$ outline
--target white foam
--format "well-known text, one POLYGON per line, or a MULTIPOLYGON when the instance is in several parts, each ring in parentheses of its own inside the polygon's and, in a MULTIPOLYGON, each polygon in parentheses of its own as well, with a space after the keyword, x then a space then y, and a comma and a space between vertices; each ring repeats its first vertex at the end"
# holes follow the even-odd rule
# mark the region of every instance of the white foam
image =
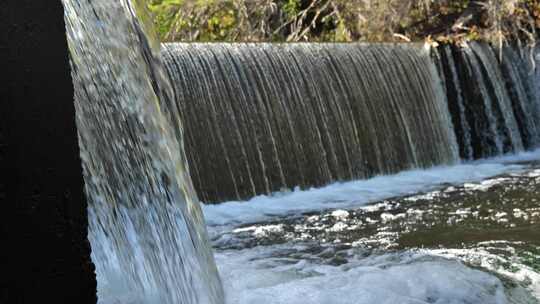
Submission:
POLYGON ((437 167, 425 170, 411 170, 392 175, 375 177, 367 180, 361 180, 343 183, 336 183, 319 189, 299 190, 272 196, 259 196, 244 202, 236 201, 213 205, 205 205, 203 209, 208 225, 212 226, 221 225, 230 225, 267 220, 274 216, 283 216, 324 209, 344 209, 355 208, 373 202, 399 196, 414 194, 420 192, 433 190, 444 184, 457 184, 475 182, 498 175, 522 170, 524 166, 515 163, 540 159, 540 149, 533 152, 525 152, 517 155, 507 156, 444 167, 437 167))
MULTIPOLYGON (((431 250, 385 254, 378 256, 349 258, 346 264, 339 266, 326 265, 308 257, 297 260, 290 258, 285 253, 281 258, 279 252, 294 251, 296 244, 265 246, 248 249, 216 252, 216 259, 226 290, 227 304, 259 303, 264 304, 329 303, 334 304, 401 303, 405 304, 430 303, 495 303, 509 303, 509 296, 498 276, 469 267, 458 261, 472 262, 455 252, 431 250)), ((505 173, 523 173, 524 166, 514 163, 540 159, 540 151, 447 167, 409 171, 389 176, 381 176, 368 180, 334 184, 323 188, 304 191, 297 190, 273 196, 259 196, 247 202, 230 202, 219 205, 204 206, 204 212, 210 225, 228 225, 224 227, 215 227, 211 230, 228 229, 236 224, 253 222, 308 211, 324 209, 337 209, 328 215, 338 221, 328 230, 337 232, 347 230, 347 225, 342 221, 349 217, 348 208, 363 208, 384 211, 379 217, 365 221, 391 221, 403 214, 394 215, 386 212, 387 202, 366 206, 369 202, 380 201, 392 197, 431 191, 445 184, 477 183, 483 187, 482 180, 505 173)), ((375 240, 379 246, 392 248, 396 236, 381 230, 372 238, 361 239, 353 243, 353 247, 366 248, 375 240)), ((538 297, 539 279, 530 269, 522 268, 513 278, 518 282, 526 282, 527 277, 532 280, 528 290, 538 297)), ((283 226, 270 224, 265 226, 243 227, 234 231, 257 232, 257 227, 263 232, 283 231, 283 226)), ((508 277, 508 274, 481 262, 480 266, 508 277)), ((466 216, 471 210, 461 209, 456 212, 456 216, 466 216)), ((318 221, 322 216, 314 214, 308 221, 318 221)))
POLYGON ((343 219, 349 217, 349 212, 345 210, 336 210, 331 213, 331 216, 336 218, 339 219, 343 219))
POLYGON ((459 262, 421 254, 389 254, 357 260, 343 266, 315 265, 303 259, 295 263, 281 263, 271 254, 274 249, 258 247, 250 250, 223 252, 216 254, 217 263, 223 276, 228 304, 256 303, 267 304, 302 304, 306 303, 315 304, 347 304, 398 303, 402 304, 437 303, 508 303, 502 282, 493 275, 467 267, 459 262))
MULTIPOLYGON (((454 259, 459 259, 469 264, 474 265, 506 277, 511 279, 515 282, 519 282, 527 287, 534 297, 540 300, 540 274, 536 271, 524 265, 515 263, 500 256, 488 252, 481 248, 477 249, 447 249, 425 250, 426 254, 454 259), (505 268, 501 265, 511 265, 515 269, 512 271, 508 269, 508 266, 505 268)), ((505 241, 493 241, 489 242, 485 242, 481 245, 503 244, 508 243, 505 241)), ((514 248, 510 247, 506 250, 513 252, 514 248)))
POLYGON ((254 226, 240 228, 233 230, 234 233, 251 232, 252 232, 254 236, 259 237, 263 237, 269 234, 283 233, 283 223, 278 225, 254 226))

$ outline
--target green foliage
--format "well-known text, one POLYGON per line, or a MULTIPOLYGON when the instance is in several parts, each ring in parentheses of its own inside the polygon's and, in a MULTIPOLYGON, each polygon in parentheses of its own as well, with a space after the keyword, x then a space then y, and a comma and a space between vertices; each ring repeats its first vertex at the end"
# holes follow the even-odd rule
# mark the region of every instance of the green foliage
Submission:
POLYGON ((283 4, 282 9, 287 15, 288 16, 292 18, 292 17, 296 16, 299 12, 300 5, 300 1, 298 0, 289 0, 283 4))
POLYGON ((160 37, 165 37, 170 31, 175 21, 178 10, 182 8, 183 0, 151 0, 149 4, 149 10, 153 13, 155 25, 160 37))
POLYGON ((477 1, 463 0, 317 0, 149 0, 149 7, 153 14, 156 26, 162 40, 171 41, 376 41, 388 41, 431 40, 443 42, 450 42, 481 39, 499 41, 506 39, 518 39, 533 42, 537 39, 540 26, 540 0, 481 0, 477 1))

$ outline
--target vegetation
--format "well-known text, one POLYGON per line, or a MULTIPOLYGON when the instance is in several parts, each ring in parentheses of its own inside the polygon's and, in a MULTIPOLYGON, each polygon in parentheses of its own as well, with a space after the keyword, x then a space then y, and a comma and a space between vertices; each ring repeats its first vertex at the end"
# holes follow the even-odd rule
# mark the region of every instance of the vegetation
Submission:
POLYGON ((531 44, 537 40, 540 27, 540 0, 483 0, 477 1, 459 0, 268 0, 148 0, 150 9, 153 13, 155 24, 163 41, 368 41, 416 41, 425 39, 442 42, 481 39, 501 42, 506 39, 525 41, 531 44))

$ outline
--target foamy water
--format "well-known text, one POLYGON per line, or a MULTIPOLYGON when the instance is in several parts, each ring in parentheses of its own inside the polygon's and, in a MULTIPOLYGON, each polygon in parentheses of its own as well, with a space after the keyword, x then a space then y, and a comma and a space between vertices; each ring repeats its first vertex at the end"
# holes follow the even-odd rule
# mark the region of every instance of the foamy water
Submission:
POLYGON ((494 275, 470 268, 458 261, 427 254, 409 252, 376 256, 357 260, 342 266, 319 265, 305 261, 289 264, 272 257, 272 252, 279 249, 265 247, 248 250, 219 253, 215 256, 224 280, 228 303, 242 304, 249 303, 302 304, 306 303, 337 304, 353 303, 357 304, 392 303, 508 303, 502 282, 494 275))
MULTIPOLYGON (((519 303, 536 303, 534 297, 540 300, 540 275, 532 269, 479 248, 475 249, 417 249, 382 252, 367 252, 360 246, 345 250, 347 263, 340 265, 329 264, 327 259, 318 259, 321 254, 312 251, 320 245, 299 240, 286 243, 233 250, 217 250, 214 254, 225 289, 227 304, 293 304, 297 303, 324 304, 357 304, 388 303, 412 304, 519 303), (519 271, 512 272, 500 265, 508 264, 519 271), (513 282, 509 288, 506 279, 513 282)), ((441 191, 427 192, 453 184, 477 191, 488 191, 494 182, 507 180, 493 177, 507 173, 518 173, 523 176, 537 177, 540 171, 528 169, 524 162, 540 160, 540 150, 537 151, 462 164, 456 166, 410 171, 390 176, 381 176, 368 180, 337 184, 322 188, 258 197, 246 202, 229 202, 218 205, 203 206, 212 234, 216 235, 226 231, 237 233, 247 232, 257 236, 286 233, 280 223, 244 225, 260 221, 273 220, 307 211, 320 211, 328 209, 338 209, 327 213, 336 219, 349 218, 349 210, 360 208, 364 210, 381 209, 380 203, 373 205, 368 203, 393 197, 414 194, 408 201, 414 202, 420 199, 428 199, 441 191)), ((120 296, 102 299, 101 303, 160 303, 154 299, 141 299, 123 286, 121 278, 116 282, 111 282, 112 293, 120 296)), ((340 233, 347 233, 347 226, 341 230, 335 225, 330 227, 340 233)), ((383 213, 381 220, 392 215, 383 213)), ((385 231, 375 233, 383 236, 385 231)))
POLYGON ((540 159, 540 150, 513 155, 443 167, 437 167, 425 170, 411 170, 392 175, 375 177, 370 179, 341 183, 336 183, 322 188, 278 193, 272 196, 259 196, 245 202, 235 201, 214 205, 204 205, 203 210, 208 226, 243 224, 267 220, 277 216, 284 216, 298 214, 304 212, 338 208, 343 209, 360 207, 369 203, 394 197, 408 195, 435 189, 446 184, 456 184, 476 182, 498 175, 523 170, 525 166, 518 163, 540 159))
MULTIPOLYGON (((269 304, 320 303, 330 304, 413 303, 461 304, 468 303, 536 303, 534 297, 540 300, 540 275, 529 267, 512 262, 482 249, 420 249, 367 253, 360 247, 345 250, 347 263, 340 265, 329 264, 327 260, 317 258, 321 255, 312 251, 320 245, 299 240, 286 243, 239 250, 218 250, 215 255, 217 264, 225 286, 227 302, 232 304, 255 303, 269 304), (509 265, 520 270, 513 272, 500 265, 509 265), (510 288, 505 279, 513 282, 510 288)), ((369 203, 406 195, 419 194, 410 198, 411 203, 439 192, 423 193, 457 184, 468 191, 488 191, 494 184, 507 179, 495 177, 502 174, 516 173, 534 177, 538 170, 527 169, 525 162, 540 160, 540 150, 537 151, 473 162, 453 166, 403 172, 395 175, 378 177, 366 180, 334 184, 323 188, 257 197, 247 202, 229 202, 218 205, 203 206, 212 234, 216 235, 226 231, 264 236, 274 233, 285 234, 282 224, 275 223, 248 225, 244 224, 277 219, 306 212, 339 209, 327 214, 338 219, 350 215, 346 210, 380 208, 369 203)), ((348 233, 345 226, 342 233, 348 233)))

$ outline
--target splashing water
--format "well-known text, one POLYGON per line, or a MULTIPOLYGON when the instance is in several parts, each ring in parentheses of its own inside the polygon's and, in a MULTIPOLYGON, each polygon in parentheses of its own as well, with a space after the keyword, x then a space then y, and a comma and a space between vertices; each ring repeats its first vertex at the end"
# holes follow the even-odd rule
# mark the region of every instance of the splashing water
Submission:
POLYGON ((203 217, 186 166, 182 143, 182 126, 178 119, 179 115, 170 110, 171 89, 158 58, 159 44, 157 38, 148 35, 149 26, 142 14, 143 3, 138 1, 116 0, 64 0, 69 47, 71 52, 79 137, 89 203, 90 229, 89 237, 92 244, 98 279, 98 292, 101 302, 150 303, 218 304, 223 302, 223 291, 208 241, 203 217))

